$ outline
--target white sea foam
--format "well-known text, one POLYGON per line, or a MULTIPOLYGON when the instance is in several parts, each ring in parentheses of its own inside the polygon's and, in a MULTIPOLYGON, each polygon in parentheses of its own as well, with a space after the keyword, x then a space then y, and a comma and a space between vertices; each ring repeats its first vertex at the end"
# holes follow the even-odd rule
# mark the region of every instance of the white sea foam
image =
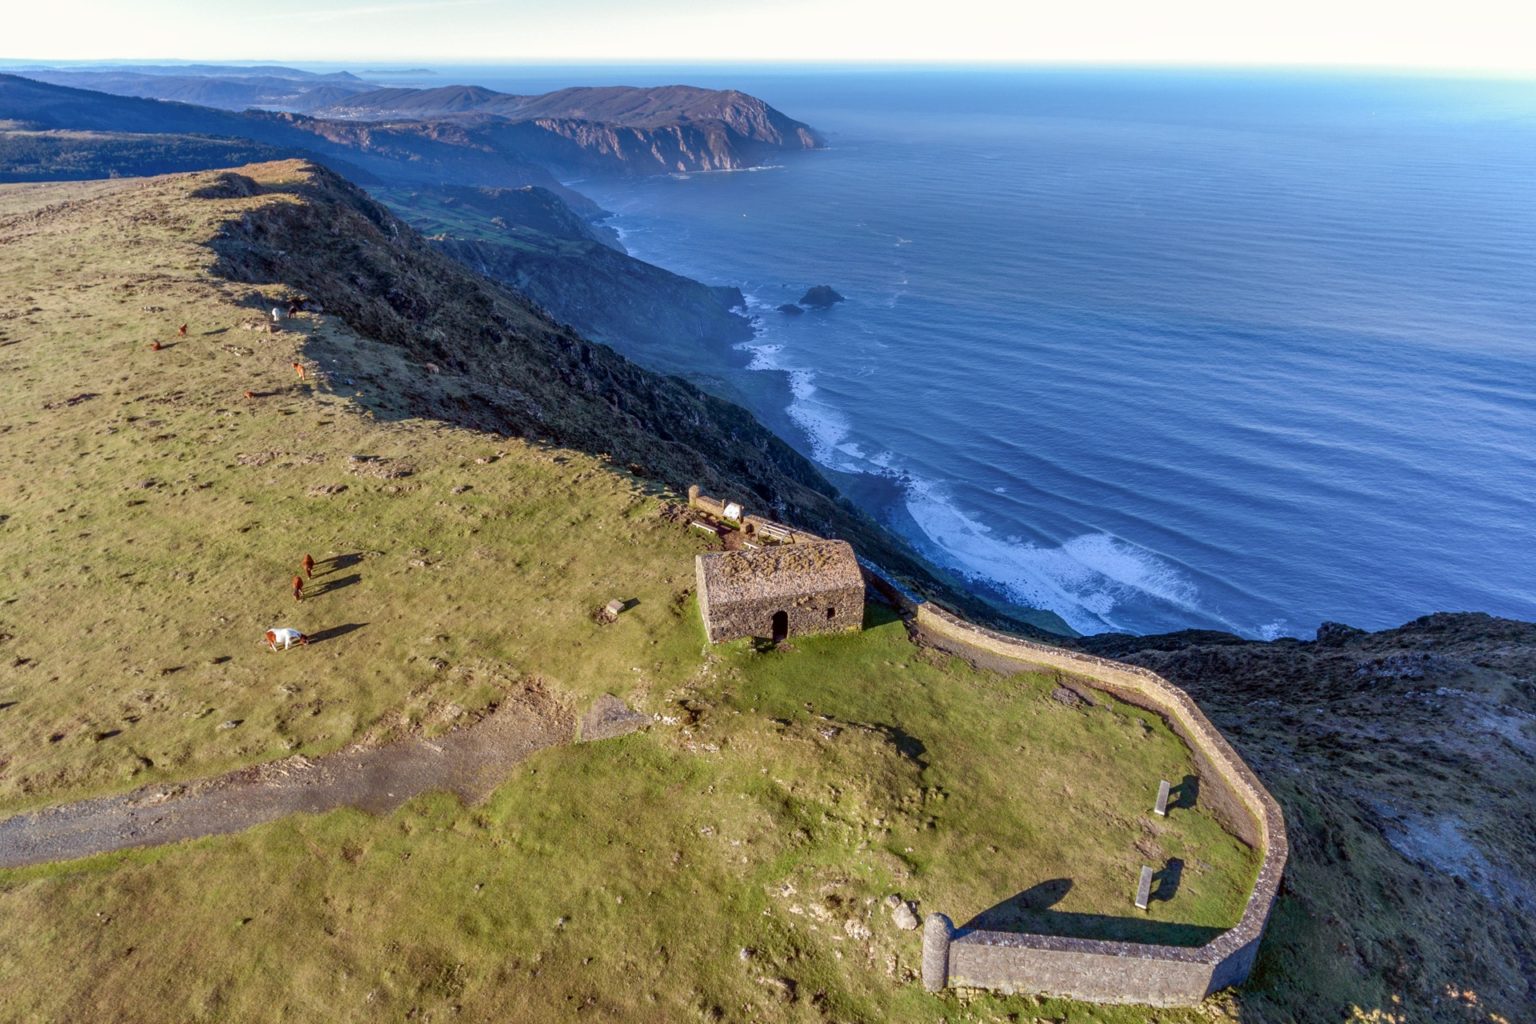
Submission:
POLYGON ((1294 632, 1291 626, 1283 620, 1275 620, 1259 627, 1256 632, 1260 639, 1267 641, 1271 641, 1283 636, 1293 636, 1294 632))
POLYGON ((906 509, 926 536, 974 578, 992 582, 1021 604, 1053 611, 1079 632, 1092 633, 1125 629, 1115 611, 1130 601, 1150 598, 1209 618, 1209 612, 1199 607, 1197 588, 1175 568, 1148 550, 1106 533, 1084 533, 1053 548, 999 535, 960 510, 939 485, 908 477, 906 509))
POLYGON ((788 410, 790 417, 808 438, 813 459, 829 467, 848 472, 861 472, 864 467, 858 462, 839 455, 839 447, 852 431, 851 422, 845 414, 829 403, 819 398, 811 371, 791 368, 788 373, 793 399, 788 410))
POLYGON ((812 371, 791 365, 784 359, 784 345, 762 341, 760 333, 754 340, 738 343, 737 348, 752 353, 747 369, 762 371, 778 371, 786 374, 790 387, 792 398, 787 410, 791 419, 807 437, 814 460, 831 468, 852 472, 864 472, 866 468, 860 455, 840 450, 852 429, 851 422, 845 414, 819 397, 812 371))

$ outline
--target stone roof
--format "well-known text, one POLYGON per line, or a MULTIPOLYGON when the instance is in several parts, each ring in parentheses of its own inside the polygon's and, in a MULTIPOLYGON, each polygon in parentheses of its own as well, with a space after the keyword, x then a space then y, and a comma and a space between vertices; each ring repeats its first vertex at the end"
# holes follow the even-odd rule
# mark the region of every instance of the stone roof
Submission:
POLYGON ((808 593, 863 586, 862 575, 851 545, 843 541, 819 541, 808 543, 773 545, 757 549, 710 553, 699 556, 710 603, 716 605, 734 601, 792 597, 808 593))

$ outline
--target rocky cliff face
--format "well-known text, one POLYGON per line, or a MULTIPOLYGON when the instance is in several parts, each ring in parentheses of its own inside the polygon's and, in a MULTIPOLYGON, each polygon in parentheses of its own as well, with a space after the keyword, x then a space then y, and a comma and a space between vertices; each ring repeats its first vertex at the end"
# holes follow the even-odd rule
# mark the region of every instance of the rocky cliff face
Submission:
POLYGON ((785 115, 760 99, 738 91, 707 90, 688 86, 572 88, 538 96, 519 96, 455 86, 429 90, 393 89, 349 96, 343 103, 314 110, 320 117, 338 120, 448 122, 502 149, 576 172, 641 174, 736 169, 758 165, 779 152, 820 147, 824 140, 810 127, 785 115))
POLYGON ((1251 642, 1221 633, 1189 632, 1150 637, 1104 636, 1075 641, 1086 650, 1150 667, 1190 692, 1264 780, 1285 809, 1291 838, 1291 862, 1254 981, 1239 997, 1245 1020, 1334 1022, 1351 1019, 1352 1007, 1391 1007, 1401 1020, 1488 1021, 1525 1019, 1536 1006, 1536 755, 1536 625, 1477 614, 1436 614, 1375 634, 1330 624, 1312 641, 1251 642))
POLYGON ((739 289, 711 287, 640 261, 594 240, 550 245, 525 236, 510 244, 458 238, 434 239, 439 249, 487 277, 511 287, 581 333, 654 370, 695 379, 708 377, 713 370, 730 366, 737 357, 731 344, 753 337, 751 321, 732 310, 745 304, 739 289))

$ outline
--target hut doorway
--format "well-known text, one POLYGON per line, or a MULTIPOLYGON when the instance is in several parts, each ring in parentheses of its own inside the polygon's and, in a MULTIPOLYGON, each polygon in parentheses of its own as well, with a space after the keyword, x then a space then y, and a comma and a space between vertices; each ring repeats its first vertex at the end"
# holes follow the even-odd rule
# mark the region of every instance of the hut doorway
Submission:
POLYGON ((786 611, 781 610, 774 613, 772 619, 772 642, 779 643, 786 639, 789 633, 788 616, 786 611))

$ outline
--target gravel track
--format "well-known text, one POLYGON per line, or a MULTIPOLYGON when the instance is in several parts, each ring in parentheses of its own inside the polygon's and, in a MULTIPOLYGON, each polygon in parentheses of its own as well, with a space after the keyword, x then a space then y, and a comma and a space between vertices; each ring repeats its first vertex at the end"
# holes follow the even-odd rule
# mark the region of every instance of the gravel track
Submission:
POLYGON ((530 691, 509 699, 475 725, 431 739, 414 738, 380 747, 347 749, 314 760, 297 756, 198 781, 145 787, 122 795, 91 799, 26 813, 0 821, 0 868, 13 868, 238 831, 296 813, 319 813, 347 806, 382 814, 427 791, 447 789, 470 804, 484 799, 516 764, 540 749, 572 741, 576 724, 569 712, 543 693, 530 691))

